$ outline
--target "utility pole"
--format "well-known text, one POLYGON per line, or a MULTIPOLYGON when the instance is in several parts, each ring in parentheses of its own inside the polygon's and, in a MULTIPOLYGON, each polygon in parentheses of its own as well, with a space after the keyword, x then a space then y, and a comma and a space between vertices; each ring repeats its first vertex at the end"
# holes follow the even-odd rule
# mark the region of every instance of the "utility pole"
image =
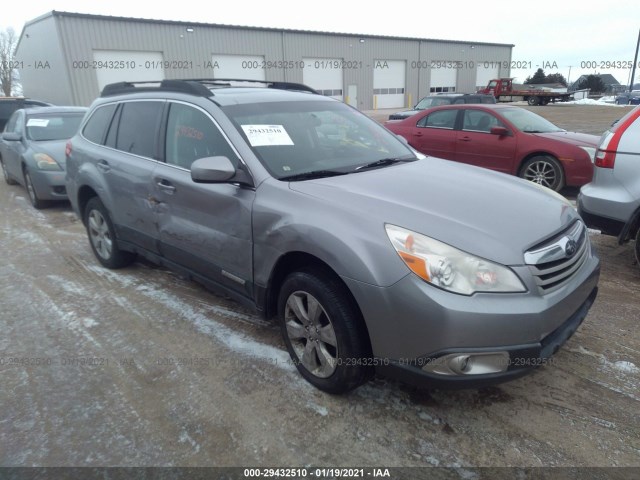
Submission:
POLYGON ((636 49, 632 71, 631 78, 629 86, 629 91, 630 93, 633 89, 634 80, 636 67, 638 62, 638 52, 640 45, 640 31, 639 29, 638 39, 636 49))

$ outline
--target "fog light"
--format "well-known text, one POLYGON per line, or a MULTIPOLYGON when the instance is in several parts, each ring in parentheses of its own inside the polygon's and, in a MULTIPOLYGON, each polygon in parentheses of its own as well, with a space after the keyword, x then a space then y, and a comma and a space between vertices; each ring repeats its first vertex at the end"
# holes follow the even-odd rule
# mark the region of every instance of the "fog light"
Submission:
POLYGON ((422 369, 428 372, 443 375, 478 375, 505 372, 509 366, 509 352, 469 353, 461 352, 443 356, 428 362, 422 369))

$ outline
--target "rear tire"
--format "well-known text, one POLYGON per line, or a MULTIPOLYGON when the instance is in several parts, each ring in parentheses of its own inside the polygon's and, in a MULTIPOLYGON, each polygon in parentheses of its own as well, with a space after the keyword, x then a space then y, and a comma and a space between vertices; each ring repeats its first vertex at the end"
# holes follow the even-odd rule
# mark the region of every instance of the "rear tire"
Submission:
POLYGON ((94 254, 101 264, 106 267, 112 269, 116 269, 121 268, 130 264, 135 260, 135 254, 128 252, 119 249, 115 231, 106 208, 98 197, 92 197, 87 204, 84 213, 84 219, 90 244, 94 254))
POLYGON ((334 394, 347 392, 363 384, 373 372, 368 336, 358 308, 345 290, 344 285, 330 274, 316 269, 304 269, 290 274, 285 280, 280 290, 278 302, 278 313, 282 335, 292 360, 303 377, 318 389, 334 394))
POLYGON ((522 166, 519 173, 520 177, 538 184, 542 185, 555 191, 560 191, 564 186, 564 173, 561 165, 555 158, 545 155, 537 155, 526 161, 522 166))
POLYGON ((540 102, 540 101, 539 97, 535 96, 530 96, 527 101, 529 106, 537 106, 540 102))

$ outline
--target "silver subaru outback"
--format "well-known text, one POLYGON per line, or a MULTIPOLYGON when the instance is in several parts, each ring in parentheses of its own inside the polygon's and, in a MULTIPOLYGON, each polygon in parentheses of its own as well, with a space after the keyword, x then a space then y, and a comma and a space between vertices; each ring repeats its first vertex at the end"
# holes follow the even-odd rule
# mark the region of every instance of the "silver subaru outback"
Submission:
POLYGON ((596 296, 600 262, 592 250, 586 228, 573 207, 552 191, 510 176, 418 154, 396 136, 351 107, 294 83, 211 80, 185 81, 169 80, 156 84, 114 84, 106 87, 92 106, 78 134, 67 145, 67 191, 74 209, 86 226, 90 244, 99 262, 109 268, 124 267, 139 255, 179 271, 250 306, 266 317, 277 317, 289 355, 303 377, 322 390, 338 394, 357 387, 376 372, 427 387, 475 387, 513 379, 542 364, 574 333, 586 316, 596 296))

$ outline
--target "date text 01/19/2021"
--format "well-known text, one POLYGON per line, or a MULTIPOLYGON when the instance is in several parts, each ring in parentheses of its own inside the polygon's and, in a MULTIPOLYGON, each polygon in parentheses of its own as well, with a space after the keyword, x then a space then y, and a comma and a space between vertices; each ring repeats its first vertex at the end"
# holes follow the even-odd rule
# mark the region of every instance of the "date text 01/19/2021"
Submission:
POLYGON ((381 467, 363 468, 350 468, 328 467, 309 468, 303 467, 283 468, 245 468, 242 475, 246 478, 390 478, 390 472, 388 468, 381 467))

